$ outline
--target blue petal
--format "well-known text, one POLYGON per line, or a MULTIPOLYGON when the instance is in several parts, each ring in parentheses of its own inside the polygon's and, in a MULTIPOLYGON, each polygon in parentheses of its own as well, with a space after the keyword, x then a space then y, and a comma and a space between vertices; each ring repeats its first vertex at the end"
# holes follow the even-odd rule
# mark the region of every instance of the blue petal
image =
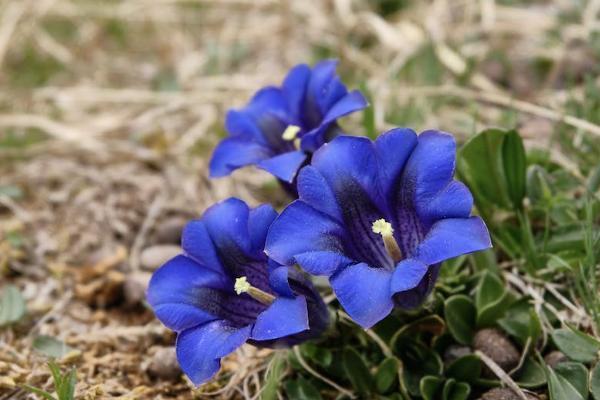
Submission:
POLYGON ((310 79, 308 85, 308 101, 313 104, 310 106, 314 108, 314 112, 320 115, 321 120, 326 111, 324 99, 331 81, 335 78, 335 72, 338 62, 334 60, 326 60, 318 63, 313 67, 310 79))
POLYGON ((337 101, 327 112, 323 119, 323 124, 326 124, 332 122, 341 117, 349 114, 356 111, 366 108, 368 105, 368 103, 364 96, 358 91, 352 91, 337 101))
POLYGON ((269 148, 262 144, 242 138, 236 137, 231 137, 225 139, 218 144, 212 156, 209 167, 211 177, 220 177, 228 175, 236 169, 249 165, 255 164, 263 160, 271 157, 273 153, 269 148))
POLYGON ((266 143, 260 129, 249 113, 245 112, 242 110, 229 110, 226 115, 225 122, 225 128, 231 137, 237 137, 256 142, 262 143, 266 143))
POLYGON ((305 64, 301 64, 292 68, 284 80, 282 87, 285 96, 288 102, 288 106, 291 112, 295 117, 296 122, 299 123, 299 118, 298 118, 302 111, 302 106, 305 99, 306 91, 311 72, 310 68, 305 64))
POLYGON ((272 289, 278 294, 282 296, 293 297, 295 296, 289 284, 289 269, 293 267, 285 266, 281 266, 270 260, 272 264, 270 264, 269 279, 269 283, 272 289))
POLYGON ((417 138, 416 133, 411 129, 401 128, 397 128, 386 132, 379 136, 375 141, 375 145, 379 162, 380 176, 382 184, 382 189, 386 196, 390 195, 399 179, 408 158, 417 144, 417 138))
POLYGON ((226 355, 232 352, 243 344, 249 337, 251 330, 251 326, 247 326, 242 328, 236 328, 229 325, 225 321, 216 320, 185 331, 179 334, 177 339, 176 348, 177 358, 182 369, 185 373, 195 385, 199 385, 205 382, 214 376, 220 367, 220 359, 226 355))
POLYGON ((270 204, 264 204, 251 210, 250 210, 248 222, 248 229, 253 249, 257 249, 262 252, 264 248, 264 244, 269 227, 277 216, 277 213, 270 204))
POLYGON ((460 255, 486 249, 492 246, 489 234, 483 221, 478 217, 472 217, 470 218, 446 219, 436 222, 423 240, 418 246, 415 259, 416 258, 428 265, 435 264, 460 255))
POLYGON ((419 284, 427 272, 429 267, 420 261, 413 259, 406 259, 397 264, 392 277, 390 288, 393 295, 398 292, 402 292, 413 289, 419 284))
POLYGON ((323 146, 313 155, 312 164, 321 174, 329 184, 339 201, 340 195, 348 195, 347 183, 356 182, 378 204, 382 203, 381 191, 378 185, 377 160, 373 144, 368 138, 347 136, 339 136, 329 143, 323 146))
POLYGON ((199 295, 199 289, 206 289, 223 290, 231 286, 231 281, 225 276, 203 266, 184 256, 176 256, 156 271, 153 275, 149 284, 147 295, 148 302, 153 308, 160 321, 174 331, 181 331, 200 324, 218 318, 217 313, 210 313, 203 304, 203 296, 199 295))
POLYGON ((416 287, 403 291, 396 292, 393 296, 395 305, 405 309, 413 309, 421 305, 425 300, 434 287, 439 272, 440 264, 436 264, 431 266, 430 266, 421 280, 416 287))
POLYGON ((203 221, 201 220, 193 220, 186 224, 182 234, 182 246, 185 253, 203 265, 217 272, 222 272, 223 268, 212 241, 203 221))
POLYGON ((253 97, 248 105, 245 109, 248 112, 258 120, 265 114, 269 114, 287 124, 289 123, 289 112, 286 100, 282 90, 276 87, 265 87, 257 92, 253 97))
POLYGON ((306 154, 302 151, 293 151, 278 155, 274 157, 261 161, 258 165, 258 167, 265 170, 281 180, 291 183, 294 179, 298 170, 302 165, 306 158, 306 154))
POLYGON ((369 328, 384 318, 391 312, 393 305, 390 290, 391 272, 381 268, 372 268, 364 263, 359 263, 348 267, 342 270, 330 279, 332 287, 338 299, 343 307, 353 320, 365 328, 369 328))
POLYGON ((295 255, 295 260, 304 270, 313 275, 324 275, 328 276, 333 274, 340 268, 347 266, 353 262, 353 261, 342 254, 337 252, 327 251, 312 251, 295 255))
POLYGON ((473 204, 473 198, 468 188, 463 183, 456 181, 452 181, 441 191, 425 206, 419 210, 419 215, 422 221, 429 225, 440 219, 453 218, 466 218, 470 215, 473 204))
POLYGON ((245 252, 251 251, 251 245, 248 228, 249 208, 243 201, 236 198, 230 198, 208 208, 205 212, 202 219, 211 238, 221 258, 227 256, 226 251, 230 249, 232 245, 245 252))
POLYGON ((340 222, 342 221, 342 216, 335 196, 326 180, 314 167, 309 165, 303 168, 298 175, 297 186, 300 199, 316 209, 330 216, 340 222))
POLYGON ((306 300, 302 295, 294 298, 279 297, 263 312, 259 314, 252 330, 251 338, 258 341, 265 340, 270 340, 280 338, 307 330, 309 326, 306 300))
POLYGON ((412 195, 416 208, 426 207, 427 203, 452 180, 455 166, 455 151, 456 147, 454 138, 448 134, 436 131, 428 131, 421 133, 418 137, 418 143, 407 162, 399 189, 401 191, 413 191, 412 195))
POLYGON ((289 205, 272 224, 266 239, 265 252, 269 257, 281 264, 290 265, 295 263, 294 256, 301 253, 320 250, 331 251, 341 251, 342 228, 333 220, 325 214, 311 207, 300 200, 296 200, 289 205))

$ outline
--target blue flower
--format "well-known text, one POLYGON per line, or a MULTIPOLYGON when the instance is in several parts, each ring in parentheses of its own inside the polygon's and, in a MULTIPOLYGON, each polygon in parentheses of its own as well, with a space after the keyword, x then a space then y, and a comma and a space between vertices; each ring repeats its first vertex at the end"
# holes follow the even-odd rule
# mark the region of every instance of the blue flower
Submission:
POLYGON ((147 299, 160 321, 178 334, 176 345, 177 358, 183 371, 197 386, 209 379, 220 369, 220 359, 246 342, 262 347, 289 346, 317 336, 325 329, 328 322, 328 312, 321 298, 303 274, 296 269, 275 264, 265 256, 263 249, 268 228, 278 214, 267 204, 250 210, 242 200, 231 198, 208 209, 201 219, 190 221, 183 231, 182 240, 183 254, 173 258, 155 272, 149 285, 147 299))
POLYGON ((418 136, 411 129, 395 129, 383 134, 374 142, 366 138, 342 136, 325 145, 313 155, 312 164, 301 169, 297 183, 299 198, 288 206, 270 227, 265 248, 269 257, 282 264, 289 265, 298 264, 311 274, 327 276, 340 303, 352 318, 364 327, 370 327, 388 315, 395 305, 405 308, 414 308, 421 304, 434 286, 441 262, 450 258, 491 247, 490 237, 485 225, 479 217, 470 217, 473 200, 467 187, 453 178, 455 166, 455 142, 452 136, 436 131, 425 131, 418 136))
POLYGON ((245 108, 238 110, 231 110, 227 113, 225 126, 230 136, 220 142, 215 150, 210 163, 210 177, 219 177, 228 175, 234 170, 247 165, 255 165, 267 171, 285 183, 292 183, 298 170, 307 160, 310 154, 339 133, 336 119, 366 107, 368 103, 359 91, 349 92, 335 73, 337 62, 332 60, 317 63, 312 69, 304 64, 297 65, 288 73, 281 87, 269 86, 258 91, 245 108))

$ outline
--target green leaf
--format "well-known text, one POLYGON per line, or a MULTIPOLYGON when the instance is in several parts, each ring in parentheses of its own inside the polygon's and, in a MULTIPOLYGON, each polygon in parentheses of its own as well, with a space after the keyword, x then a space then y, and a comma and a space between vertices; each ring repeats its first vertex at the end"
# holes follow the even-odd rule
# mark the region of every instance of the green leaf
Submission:
POLYGON ((344 369, 348 379, 359 393, 364 394, 370 393, 373 388, 373 379, 370 372, 361 355, 356 350, 349 348, 344 351, 343 355, 344 369))
POLYGON ((442 373, 443 367, 442 361, 437 353, 429 347, 414 337, 404 337, 403 340, 397 342, 394 349, 403 363, 402 382, 412 396, 418 396, 420 392, 420 382, 422 378, 427 375, 438 375, 442 373))
POLYGON ((585 400, 588 396, 589 389, 588 384, 588 377, 589 371, 583 364, 574 362, 562 362, 557 365, 554 369, 557 374, 567 380, 581 395, 585 400))
POLYGON ((600 342, 588 335, 582 332, 568 328, 554 330, 551 335, 554 342, 559 349, 572 360, 587 363, 594 361, 598 357, 598 353, 600 350, 600 342))
POLYGON ((470 354, 457 359, 447 366, 445 375, 458 381, 462 381, 472 383, 478 380, 481 374, 482 365, 480 359, 475 354, 470 354))
POLYGON ((394 348, 398 340, 407 335, 413 335, 422 332, 428 332, 435 336, 439 336, 444 331, 445 325, 444 320, 437 315, 428 315, 428 316, 415 320, 408 324, 406 324, 394 334, 390 341, 390 346, 394 348))
POLYGON ((374 106, 371 100, 372 98, 371 94, 365 82, 360 83, 360 89, 361 91, 369 101, 369 106, 362 110, 362 125, 365 130, 366 136, 373 140, 377 138, 378 134, 375 123, 375 111, 374 106))
POLYGON ((600 400, 600 362, 597 362, 593 369, 591 373, 590 380, 590 390, 595 400, 600 400))
POLYGON ((21 293, 18 288, 12 285, 7 285, 2 292, 2 297, 0 297, 0 326, 3 326, 13 324, 19 321, 26 313, 26 303, 21 293))
POLYGON ((513 130, 506 133, 502 149, 502 155, 504 170, 504 174, 506 178, 508 193, 514 207, 518 209, 522 208, 526 187, 526 157, 525 150, 522 139, 516 131, 513 130))
POLYGON ((57 395, 58 393, 59 400, 73 400, 74 396, 76 381, 77 377, 75 368, 72 368, 63 378, 61 385, 57 390, 57 395))
POLYGON ((23 195, 22 189, 17 186, 11 185, 0 185, 0 197, 5 196, 14 199, 20 199, 23 195))
POLYGON ((309 381, 301 377, 296 380, 290 381, 285 382, 285 388, 288 400, 321 400, 322 398, 319 392, 309 381))
POLYGON ((276 353, 273 357, 269 364, 266 374, 264 386, 260 396, 260 400, 276 400, 278 397, 278 389, 283 375, 285 371, 286 363, 286 359, 281 353, 276 353))
POLYGON ((561 376, 555 373, 552 369, 547 367, 546 371, 548 379, 548 385, 550 400, 584 400, 580 393, 572 386, 570 382, 561 376))
POLYGON ((495 275, 486 271, 482 276, 477 289, 475 297, 475 301, 477 312, 477 316, 476 323, 478 327, 492 326, 503 315, 510 302, 509 294, 505 287, 504 283, 495 275))
POLYGON ((378 392, 382 394, 390 390, 394 384, 397 376, 398 376, 399 364, 398 360, 394 357, 388 357, 380 364, 375 374, 375 386, 378 392))
POLYGON ((467 400, 470 393, 470 387, 467 383, 457 382, 451 378, 446 381, 443 388, 442 395, 442 400, 467 400))
POLYGON ((61 341, 53 337, 45 335, 41 335, 36 337, 33 341, 33 348, 49 357, 56 358, 61 358, 67 354, 75 349, 67 345, 61 341))
POLYGON ((504 163, 502 155, 503 145, 507 132, 496 129, 490 129, 477 134, 464 144, 458 154, 457 165, 459 173, 472 192, 478 205, 482 203, 493 204, 509 210, 512 204, 509 197, 504 169, 504 163))
POLYGON ((424 400, 434 400, 437 398, 437 394, 441 391, 444 380, 441 377, 429 375, 423 377, 420 381, 419 388, 420 386, 420 393, 424 400))
POLYGON ((25 384, 21 386, 23 388, 46 399, 47 400, 57 400, 56 398, 49 393, 41 389, 25 384))
POLYGON ((497 321, 498 325, 510 335, 517 339, 517 341, 524 346, 528 338, 531 338, 532 343, 535 343, 542 334, 542 327, 538 316, 533 307, 530 303, 528 298, 522 298, 511 305, 506 312, 504 317, 497 321))
POLYGON ((549 203, 552 197, 552 191, 549 183, 549 179, 547 171, 539 165, 533 165, 527 169, 527 197, 531 200, 532 204, 537 204, 539 203, 544 204, 549 203))
POLYGON ((464 295, 456 295, 447 299, 444 305, 444 313, 448 329, 457 342, 466 345, 470 345, 474 337, 476 316, 476 308, 470 298, 464 295))
POLYGON ((321 346, 318 346, 313 343, 306 343, 301 346, 301 351, 303 356, 308 359, 312 361, 325 368, 328 368, 331 364, 333 358, 331 350, 328 349, 321 346))
POLYGON ((545 372, 544 367, 531 358, 527 358, 521 368, 516 375, 515 379, 519 386, 524 388, 531 389, 539 387, 546 383, 546 376, 545 372))

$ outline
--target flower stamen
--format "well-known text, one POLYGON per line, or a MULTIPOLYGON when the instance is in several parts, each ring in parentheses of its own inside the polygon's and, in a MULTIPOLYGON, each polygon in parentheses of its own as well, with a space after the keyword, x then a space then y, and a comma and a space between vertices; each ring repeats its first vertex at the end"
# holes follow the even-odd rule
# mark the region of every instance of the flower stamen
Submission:
POLYGON ((381 235, 384 242, 384 246, 388 254, 392 259, 396 263, 402 260, 402 253, 393 235, 394 230, 391 224, 384 219, 379 219, 374 221, 372 225, 372 231, 377 234, 381 235))
POLYGON ((297 149, 301 148, 300 147, 300 140, 297 136, 301 129, 299 126, 295 125, 288 125, 287 127, 282 134, 282 138, 287 141, 293 141, 294 147, 297 149))
POLYGON ((251 285, 247 280, 247 276, 243 276, 235 280, 234 289, 237 295, 241 295, 242 293, 246 293, 254 299, 268 306, 272 304, 276 297, 251 285))

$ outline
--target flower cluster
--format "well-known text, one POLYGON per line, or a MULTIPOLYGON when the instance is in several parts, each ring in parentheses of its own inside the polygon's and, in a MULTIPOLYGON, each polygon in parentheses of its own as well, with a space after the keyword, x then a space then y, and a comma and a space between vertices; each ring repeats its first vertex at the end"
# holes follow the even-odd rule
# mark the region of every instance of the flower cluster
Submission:
POLYGON ((386 317, 394 307, 413 308, 422 304, 434 286, 441 263, 450 258, 491 247, 490 237, 482 220, 471 215, 473 200, 468 188, 454 179, 456 143, 451 135, 437 131, 427 131, 418 135, 411 129, 394 129, 382 134, 375 140, 342 134, 336 118, 366 107, 366 101, 359 92, 349 92, 335 73, 336 62, 324 61, 311 68, 302 64, 291 69, 281 87, 268 87, 259 91, 244 109, 231 111, 227 114, 226 127, 230 135, 217 146, 210 164, 211 176, 224 176, 243 166, 253 164, 273 174, 296 199, 279 214, 268 204, 251 209, 241 200, 232 198, 210 207, 200 219, 191 221, 184 230, 182 237, 183 254, 172 259, 155 272, 148 289, 148 300, 158 318, 177 334, 177 356, 182 369, 196 385, 211 378, 219 369, 220 359, 246 342, 261 347, 289 346, 320 336, 328 325, 328 309, 306 274, 327 276, 340 304, 357 323, 367 328, 386 317))

